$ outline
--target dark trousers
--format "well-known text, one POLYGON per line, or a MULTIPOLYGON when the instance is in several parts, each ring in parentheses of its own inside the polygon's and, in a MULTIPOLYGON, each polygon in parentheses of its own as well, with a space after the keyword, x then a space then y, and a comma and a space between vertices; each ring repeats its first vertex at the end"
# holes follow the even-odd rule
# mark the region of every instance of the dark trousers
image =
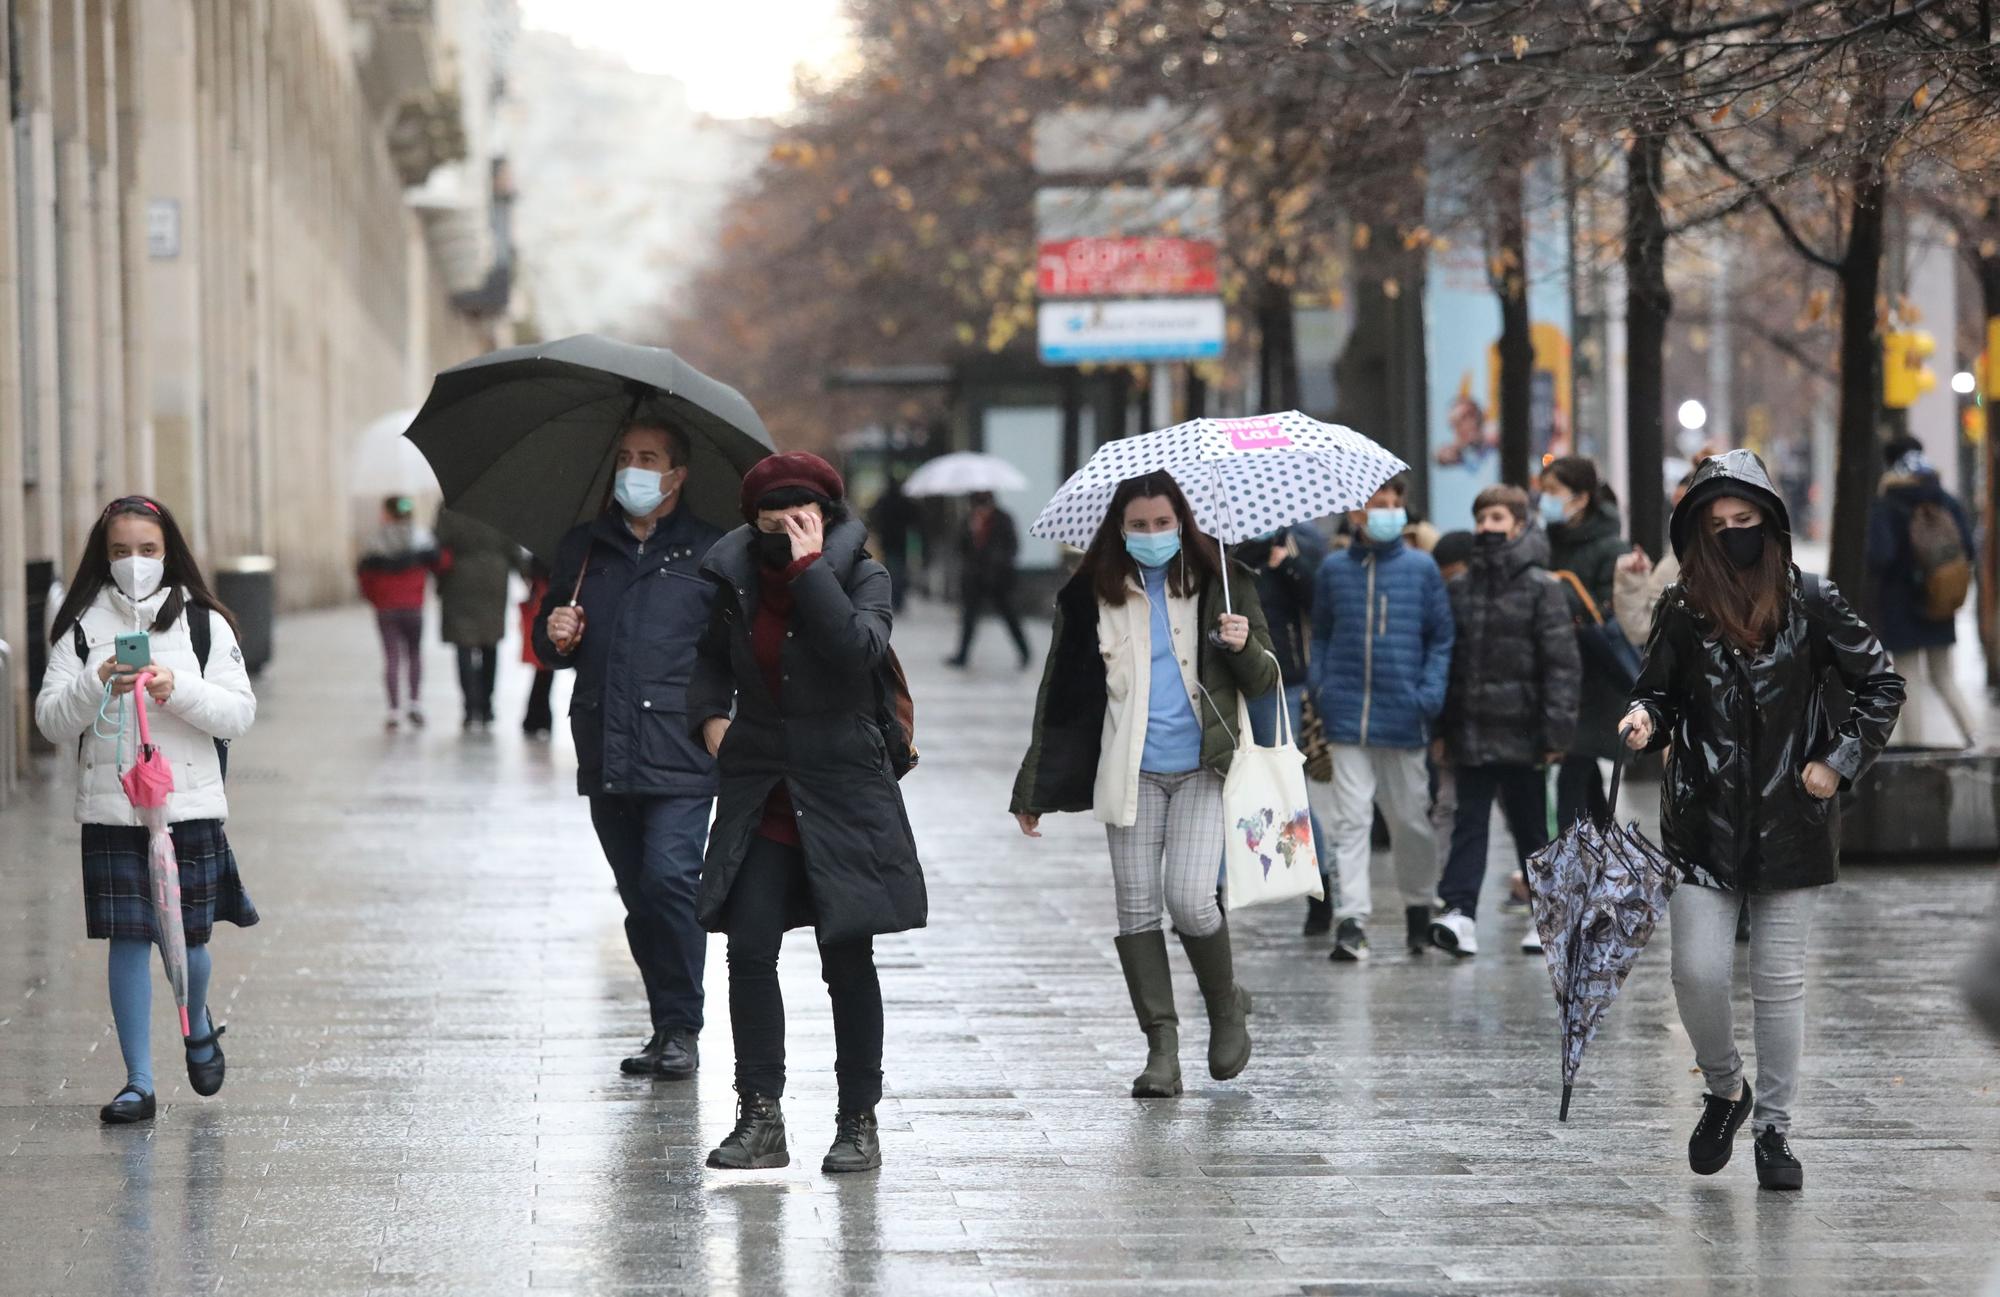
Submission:
POLYGON ((422 680, 422 649, 423 609, 378 610, 376 615, 385 658, 385 683, 390 711, 399 709, 399 683, 407 674, 409 703, 413 709, 418 706, 422 680))
POLYGON ((1608 814, 1608 804, 1601 770, 1595 758, 1573 754, 1564 758, 1559 769, 1558 786, 1558 831, 1566 831, 1586 812, 1597 818, 1608 814))
MULTIPOLYGON (((801 849, 754 837, 732 886, 724 917, 728 937, 729 1001, 736 1061, 736 1090, 782 1098, 785 1086, 785 1020, 777 963, 789 915, 810 911, 801 849)), ((882 1093, 883 1005, 869 937, 855 941, 819 946, 822 977, 830 995, 836 1046, 836 1071, 840 1110, 849 1112, 873 1109, 882 1093)))
POLYGON ((906 545, 885 545, 886 551, 882 561, 890 575, 892 584, 892 611, 899 614, 904 611, 907 601, 910 573, 906 545))
POLYGON ((1464 766, 1455 770, 1457 809, 1448 858, 1438 893, 1444 904, 1474 918, 1486 872, 1491 812, 1496 796, 1522 861, 1548 844, 1546 778, 1542 769, 1528 766, 1464 766))
POLYGON ((705 797, 635 797, 601 795, 589 797, 592 820, 627 912, 625 927, 631 952, 642 976, 655 1029, 699 1032, 703 1024, 703 977, 708 937, 696 918, 696 900, 712 799, 705 797))
POLYGON ((990 588, 978 583, 969 583, 963 591, 961 639, 955 660, 961 663, 967 662, 980 621, 989 607, 1002 619, 1023 663, 1030 661, 1031 653, 1022 625, 1014 608, 1012 587, 990 588))
POLYGON ((552 669, 538 668, 535 673, 523 726, 524 731, 531 734, 549 734, 552 730, 554 721, 551 702, 555 673, 552 669))
POLYGON ((467 720, 489 721, 493 720, 492 701, 497 672, 497 645, 460 645, 456 648, 459 680, 467 720))

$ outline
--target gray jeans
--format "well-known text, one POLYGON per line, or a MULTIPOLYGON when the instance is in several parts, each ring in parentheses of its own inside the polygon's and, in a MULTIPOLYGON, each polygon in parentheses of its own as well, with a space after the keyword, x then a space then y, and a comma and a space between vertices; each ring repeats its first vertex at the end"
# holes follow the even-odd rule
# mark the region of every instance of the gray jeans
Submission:
POLYGON ((1746 1070, 1736 1044, 1731 1000, 1738 909, 1747 903, 1750 917, 1750 985, 1754 1009, 1753 1038, 1757 1063, 1752 1128, 1789 1130, 1803 1044, 1806 952, 1817 889, 1807 888, 1753 896, 1685 883, 1675 890, 1670 903, 1671 965, 1678 1009, 1711 1093, 1725 1098, 1737 1094, 1746 1070))

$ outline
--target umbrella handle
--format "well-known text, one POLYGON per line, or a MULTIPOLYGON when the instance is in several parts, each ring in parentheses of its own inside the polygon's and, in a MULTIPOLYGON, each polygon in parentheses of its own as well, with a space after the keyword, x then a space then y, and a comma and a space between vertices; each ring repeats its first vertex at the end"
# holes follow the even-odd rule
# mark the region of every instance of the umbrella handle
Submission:
POLYGON ((1621 725, 1619 730, 1620 746, 1620 754, 1614 762, 1614 770, 1607 798, 1607 811, 1611 824, 1616 824, 1618 800, 1629 748, 1625 747, 1625 740, 1631 729, 1630 725, 1621 725))
POLYGON ((1559 1122, 1566 1122, 1570 1108, 1573 1085, 1565 1083, 1562 1090, 1561 1103, 1559 1113, 1559 1122))
POLYGON ((149 720, 145 700, 147 686, 155 676, 153 672, 141 672, 136 677, 132 694, 141 744, 146 747, 151 745, 149 720))

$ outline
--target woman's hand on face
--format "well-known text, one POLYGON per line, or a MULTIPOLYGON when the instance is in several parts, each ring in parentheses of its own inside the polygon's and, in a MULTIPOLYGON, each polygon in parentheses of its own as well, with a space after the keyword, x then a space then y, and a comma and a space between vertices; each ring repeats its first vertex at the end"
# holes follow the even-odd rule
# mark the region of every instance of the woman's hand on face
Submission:
POLYGON ((824 519, 817 508, 808 508, 784 515, 785 530, 791 541, 793 560, 798 561, 823 552, 824 540, 824 519))
POLYGON ((1223 645, 1233 652, 1240 652, 1249 644, 1250 624, 1246 616, 1231 614, 1221 614, 1218 619, 1218 637, 1223 645))
POLYGON ((147 684, 147 691, 154 704, 165 706, 174 691, 175 677, 171 669, 157 664, 151 664, 143 670, 152 673, 152 677, 147 684))
POLYGON ((1039 830, 1041 815, 1016 812, 1014 816, 1021 831, 1026 836, 1032 838, 1038 838, 1043 837, 1039 830))
POLYGON ((1644 752, 1653 739, 1654 725, 1650 712, 1642 707, 1634 707, 1619 725, 1627 748, 1635 752, 1644 752))
POLYGON ((704 743, 711 757, 717 756, 731 724, 730 717, 711 717, 703 723, 703 737, 704 743))
POLYGON ((1809 762, 1803 772, 1802 781, 1807 792, 1816 799, 1827 800, 1838 792, 1840 784, 1840 775, 1823 762, 1809 762))

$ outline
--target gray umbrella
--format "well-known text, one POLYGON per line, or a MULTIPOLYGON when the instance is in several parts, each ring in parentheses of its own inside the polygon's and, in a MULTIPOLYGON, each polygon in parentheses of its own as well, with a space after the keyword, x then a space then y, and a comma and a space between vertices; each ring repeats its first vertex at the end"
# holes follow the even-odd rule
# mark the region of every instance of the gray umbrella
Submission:
POLYGON ((685 499, 699 518, 727 529, 739 524, 738 495, 743 473, 774 450, 770 435, 749 402, 734 389, 701 373, 668 351, 589 334, 549 342, 498 350, 438 374, 428 399, 406 434, 430 463, 450 507, 494 526, 545 561, 552 562, 562 535, 606 507, 617 432, 635 414, 657 419, 687 434, 694 451, 685 499))

